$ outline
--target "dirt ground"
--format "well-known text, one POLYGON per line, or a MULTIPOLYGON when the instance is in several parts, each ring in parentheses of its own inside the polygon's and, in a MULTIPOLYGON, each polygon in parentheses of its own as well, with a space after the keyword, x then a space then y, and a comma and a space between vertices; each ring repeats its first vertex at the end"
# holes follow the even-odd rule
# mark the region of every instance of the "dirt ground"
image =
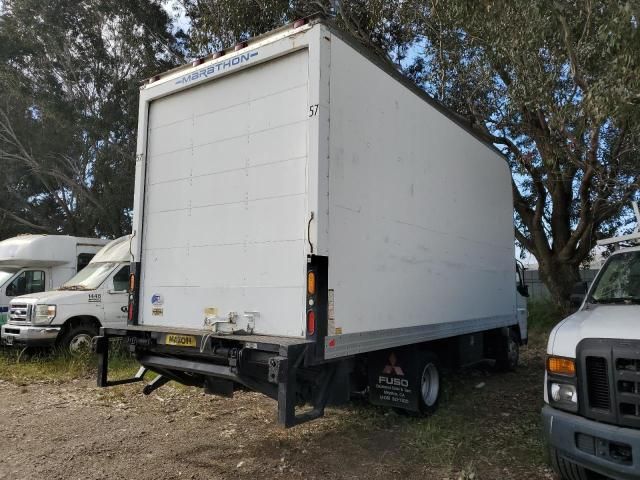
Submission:
POLYGON ((41 382, 27 385, 0 380, 0 444, 3 450, 0 462, 0 479, 253 479, 259 478, 360 479, 549 479, 554 478, 546 465, 540 431, 539 413, 542 402, 542 377, 543 351, 541 345, 532 345, 525 350, 518 373, 496 374, 487 368, 474 368, 448 376, 441 407, 435 416, 427 419, 415 419, 364 404, 327 410, 325 418, 285 431, 275 423, 275 402, 259 394, 240 392, 232 400, 203 395, 199 390, 168 385, 147 397, 141 395, 141 384, 104 389, 96 389, 93 377, 64 382, 41 382))

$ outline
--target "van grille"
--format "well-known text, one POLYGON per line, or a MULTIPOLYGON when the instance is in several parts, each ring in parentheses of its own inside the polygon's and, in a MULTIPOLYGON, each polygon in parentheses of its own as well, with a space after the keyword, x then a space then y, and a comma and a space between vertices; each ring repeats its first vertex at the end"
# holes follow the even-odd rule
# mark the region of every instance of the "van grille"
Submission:
POLYGON ((586 358, 587 380, 588 400, 591 408, 599 409, 609 411, 611 407, 609 379, 606 358, 591 356, 586 358))
POLYGON ((31 310, 33 307, 33 305, 21 304, 11 304, 10 308, 9 319, 10 323, 29 323, 31 316, 31 310))
POLYGON ((580 411, 588 418, 620 426, 640 428, 640 341, 634 340, 608 339, 584 339, 578 345, 578 353, 579 364, 578 373, 578 384, 581 391, 579 398, 585 399, 580 405, 580 411))

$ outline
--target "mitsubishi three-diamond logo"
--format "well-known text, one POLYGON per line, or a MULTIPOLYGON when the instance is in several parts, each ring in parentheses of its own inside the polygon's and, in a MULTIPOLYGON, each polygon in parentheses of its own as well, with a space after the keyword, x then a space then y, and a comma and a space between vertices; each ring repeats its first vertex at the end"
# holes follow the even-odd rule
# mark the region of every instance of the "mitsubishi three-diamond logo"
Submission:
POLYGON ((394 353, 392 352, 389 357, 388 365, 384 367, 383 374, 387 375, 392 374, 400 376, 404 376, 404 373, 401 367, 397 365, 397 359, 394 353))

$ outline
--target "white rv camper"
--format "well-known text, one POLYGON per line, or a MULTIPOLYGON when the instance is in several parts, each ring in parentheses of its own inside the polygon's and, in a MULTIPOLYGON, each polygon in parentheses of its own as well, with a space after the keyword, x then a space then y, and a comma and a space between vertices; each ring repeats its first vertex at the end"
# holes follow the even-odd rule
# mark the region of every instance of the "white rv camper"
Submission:
POLYGON ((76 237, 60 235, 23 235, 0 241, 0 326, 6 322, 10 300, 17 296, 42 292, 56 288, 65 282, 88 264, 91 259, 108 241, 100 239, 76 237))

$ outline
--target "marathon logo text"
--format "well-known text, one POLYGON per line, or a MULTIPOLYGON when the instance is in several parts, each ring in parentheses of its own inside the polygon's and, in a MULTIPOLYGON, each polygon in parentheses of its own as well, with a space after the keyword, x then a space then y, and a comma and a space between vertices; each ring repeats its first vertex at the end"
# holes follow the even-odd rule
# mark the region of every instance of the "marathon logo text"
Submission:
POLYGON ((248 52, 226 60, 207 66, 180 78, 174 83, 179 84, 186 84, 200 80, 212 76, 229 69, 230 68, 247 62, 258 55, 257 50, 252 52, 248 52))

